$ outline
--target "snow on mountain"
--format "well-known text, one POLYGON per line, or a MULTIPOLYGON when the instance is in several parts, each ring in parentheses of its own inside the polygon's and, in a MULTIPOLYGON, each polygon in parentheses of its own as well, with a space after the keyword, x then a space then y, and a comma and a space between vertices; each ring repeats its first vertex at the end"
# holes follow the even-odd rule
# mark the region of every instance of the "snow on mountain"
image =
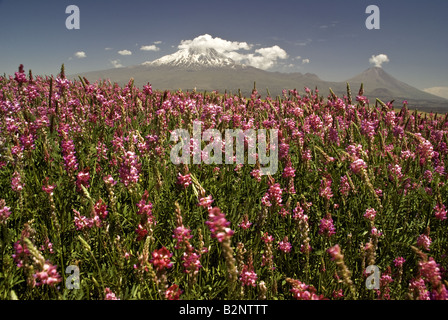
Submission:
POLYGON ((142 65, 151 66, 166 66, 191 69, 216 68, 230 68, 243 67, 245 65, 239 64, 212 48, 206 48, 194 47, 190 48, 182 49, 172 54, 164 56, 156 60, 143 63, 142 65))

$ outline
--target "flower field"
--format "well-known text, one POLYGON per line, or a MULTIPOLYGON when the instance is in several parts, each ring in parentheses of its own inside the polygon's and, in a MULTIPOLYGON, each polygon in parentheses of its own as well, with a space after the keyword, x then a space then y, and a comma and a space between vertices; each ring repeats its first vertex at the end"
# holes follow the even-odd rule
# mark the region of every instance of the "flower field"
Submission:
POLYGON ((447 215, 448 115, 424 114, 409 110, 406 104, 395 106, 390 102, 367 101, 362 88, 352 96, 348 85, 346 97, 338 97, 332 92, 286 90, 280 97, 261 96, 255 88, 250 98, 239 94, 155 91, 149 84, 141 88, 135 87, 132 80, 124 87, 105 81, 90 83, 85 79, 67 80, 63 67, 57 76, 35 77, 21 66, 15 75, 0 78, 0 299, 164 299, 203 300, 220 299, 283 300, 304 299, 369 300, 448 299, 448 228, 447 215), (278 171, 271 175, 260 175, 260 164, 173 164, 169 157, 175 143, 170 139, 172 131, 179 128, 191 131, 195 120, 201 122, 203 129, 278 129, 278 171))

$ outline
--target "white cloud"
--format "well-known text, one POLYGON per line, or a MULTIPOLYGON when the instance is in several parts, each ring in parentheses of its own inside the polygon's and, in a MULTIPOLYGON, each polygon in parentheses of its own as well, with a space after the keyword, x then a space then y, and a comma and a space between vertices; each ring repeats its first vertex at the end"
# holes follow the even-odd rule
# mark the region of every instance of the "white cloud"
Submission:
POLYGON ((383 54, 378 54, 380 55, 372 55, 372 56, 369 60, 370 64, 374 64, 376 66, 374 67, 379 67, 381 68, 383 63, 386 63, 390 61, 387 55, 383 54))
POLYGON ((145 45, 147 46, 142 46, 141 45, 140 50, 145 51, 158 51, 161 49, 159 48, 155 45, 145 45))
POLYGON ((108 51, 112 50, 112 48, 108 47, 106 47, 105 50, 108 51))
POLYGON ((86 58, 86 53, 83 51, 79 51, 75 53, 74 56, 79 59, 84 58, 86 58))
POLYGON ((127 55, 132 55, 132 52, 129 50, 121 50, 117 52, 119 53, 117 54, 124 55, 122 56, 127 55))
POLYGON ((117 60, 109 60, 109 61, 114 67, 115 68, 120 68, 124 66, 121 64, 119 59, 115 59, 117 60))
POLYGON ((303 59, 302 62, 302 64, 309 64, 310 63, 310 59, 303 59))
POLYGON ((198 48, 213 48, 219 52, 224 53, 234 51, 241 49, 248 50, 252 47, 245 42, 229 41, 219 38, 218 37, 214 38, 210 34, 206 34, 197 37, 192 40, 182 40, 178 47, 179 49, 198 48))
POLYGON ((243 58, 241 62, 247 61, 248 64, 257 68, 264 69, 268 69, 274 66, 278 59, 287 59, 288 57, 287 52, 278 46, 276 44, 275 46, 266 48, 262 48, 255 50, 255 54, 248 54, 243 58))
POLYGON ((154 41, 156 42, 152 42, 157 45, 157 44, 161 44, 163 42, 161 41, 154 41))
POLYGON ((424 91, 431 94, 447 99, 448 99, 448 87, 434 87, 430 88, 423 89, 423 91, 424 91))
POLYGON ((199 36, 192 40, 182 40, 178 47, 179 49, 200 48, 213 48, 218 52, 234 60, 235 62, 247 64, 260 69, 268 69, 276 65, 277 61, 280 59, 287 59, 288 55, 285 50, 276 45, 271 47, 259 48, 252 52, 249 52, 253 49, 254 45, 243 42, 225 40, 217 37, 214 38, 208 34, 199 36))

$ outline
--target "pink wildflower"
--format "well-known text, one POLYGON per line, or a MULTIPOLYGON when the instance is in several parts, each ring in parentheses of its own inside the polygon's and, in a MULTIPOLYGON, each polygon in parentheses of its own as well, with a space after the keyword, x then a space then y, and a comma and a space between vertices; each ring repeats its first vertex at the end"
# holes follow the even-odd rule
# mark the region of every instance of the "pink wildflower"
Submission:
POLYGON ((24 186, 24 183, 22 183, 22 178, 18 171, 14 171, 11 181, 11 186, 13 190, 17 192, 21 192, 24 186))
POLYGON ((367 209, 364 215, 365 218, 370 221, 374 221, 376 214, 376 210, 372 208, 368 208, 370 209, 367 209))
POLYGON ((291 243, 289 241, 288 243, 288 238, 286 235, 283 240, 279 242, 279 250, 283 251, 285 253, 289 253, 291 251, 292 247, 291 243))
POLYGON ((177 249, 181 248, 181 245, 193 237, 190 233, 192 231, 191 230, 187 228, 182 225, 182 226, 177 227, 174 231, 173 238, 177 239, 177 243, 175 247, 175 249, 177 249))
POLYGON ((447 219, 447 213, 446 206, 443 204, 438 203, 433 209, 434 209, 435 213, 435 217, 439 220, 443 221, 443 220, 447 219))
POLYGON ((327 198, 325 199, 330 200, 333 196, 332 190, 331 187, 332 181, 333 180, 324 178, 324 179, 321 180, 319 195, 322 197, 327 198))
POLYGON ((180 296, 183 292, 178 286, 177 284, 172 284, 165 292, 165 298, 168 300, 179 300, 180 296))
POLYGON ((152 253, 152 257, 153 258, 148 261, 153 264, 157 271, 162 271, 166 269, 171 268, 173 264, 170 259, 172 257, 172 253, 165 247, 160 248, 162 249, 156 250, 152 253))
POLYGON ((183 254, 182 258, 183 264, 182 264, 184 268, 186 274, 198 275, 199 270, 202 266, 200 262, 201 255, 199 253, 195 252, 194 253, 194 249, 189 243, 186 249, 186 250, 183 254))
POLYGON ((178 174, 177 183, 181 185, 185 188, 187 188, 192 182, 190 175, 191 174, 181 175, 179 172, 178 174))
POLYGON ((248 216, 246 215, 245 215, 242 222, 239 224, 239 228, 240 227, 245 230, 249 229, 253 223, 248 220, 248 216))
POLYGON ((85 186, 83 187, 88 188, 90 187, 89 180, 90 179, 89 168, 86 168, 84 169, 78 173, 77 178, 76 184, 77 188, 78 191, 82 191, 82 190, 81 186, 85 186))
POLYGON ((115 293, 114 293, 109 289, 111 288, 106 287, 105 290, 105 296, 104 300, 120 300, 120 299, 116 297, 115 293))
POLYGON ((211 208, 211 205, 214 201, 211 195, 208 195, 210 196, 200 198, 199 201, 199 206, 201 206, 207 209, 211 208))
POLYGON ((349 184, 347 176, 346 177, 345 175, 341 177, 340 185, 339 189, 341 194, 345 197, 347 197, 351 189, 350 184, 349 184))
POLYGON ((249 286, 256 287, 257 274, 254 271, 252 266, 244 265, 241 271, 239 280, 242 282, 244 286, 249 286))
POLYGON ((47 262, 43 265, 43 269, 39 272, 36 272, 33 276, 35 279, 37 287, 38 286, 45 284, 46 284, 52 287, 57 283, 61 282, 62 278, 61 277, 58 273, 56 269, 57 269, 57 267, 52 265, 49 261, 45 261, 47 262))
POLYGON ((282 176, 286 178, 289 177, 293 178, 294 176, 295 178, 295 169, 293 167, 289 166, 287 166, 286 168, 285 166, 282 176))
POLYGON ((351 166, 350 167, 352 171, 356 174, 360 173, 361 171, 362 170, 367 168, 367 164, 363 160, 359 158, 352 162, 351 166))
POLYGON ((399 257, 394 260, 394 265, 399 268, 400 266, 401 268, 406 260, 402 257, 399 257))
POLYGON ((141 169, 141 165, 138 161, 139 159, 135 152, 127 151, 124 156, 119 172, 120 178, 123 183, 126 187, 131 187, 138 183, 140 171, 141 169))
POLYGON ((332 217, 329 215, 328 216, 320 220, 319 230, 319 234, 322 234, 328 237, 330 237, 336 233, 335 230, 332 217))
POLYGON ((431 238, 427 235, 425 234, 421 234, 417 239, 417 246, 424 249, 428 251, 430 250, 430 246, 432 242, 431 238))
POLYGON ((4 223, 7 220, 11 213, 10 211, 10 207, 7 207, 6 205, 6 201, 3 199, 1 199, 0 202, 0 224, 4 223))
POLYGON ((94 221, 84 216, 81 216, 79 211, 73 209, 74 213, 75 213, 74 222, 77 230, 89 229, 93 227, 93 225, 94 221))
POLYGON ((322 300, 324 296, 316 294, 316 289, 311 285, 307 285, 304 283, 298 280, 287 278, 286 281, 292 285, 292 289, 289 291, 293 293, 293 297, 297 300, 322 300))
POLYGON ((234 233, 234 231, 229 228, 230 222, 226 220, 225 215, 218 207, 216 207, 209 210, 209 220, 205 222, 209 228, 212 234, 212 237, 217 239, 220 242, 231 238, 234 233))

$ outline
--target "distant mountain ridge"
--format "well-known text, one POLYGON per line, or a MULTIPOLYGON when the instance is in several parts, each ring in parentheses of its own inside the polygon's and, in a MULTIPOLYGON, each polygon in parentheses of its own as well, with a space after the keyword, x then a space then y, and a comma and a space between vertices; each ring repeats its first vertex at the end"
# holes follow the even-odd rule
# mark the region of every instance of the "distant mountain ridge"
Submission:
POLYGON ((121 85, 126 85, 132 77, 136 86, 141 86, 150 83, 154 89, 163 90, 188 90, 229 92, 236 93, 240 90, 245 95, 250 95, 255 81, 258 92, 263 95, 269 92, 273 96, 281 95, 283 90, 297 89, 299 92, 303 92, 304 87, 319 88, 322 95, 326 96, 330 87, 340 97, 346 94, 347 81, 350 85, 353 97, 357 95, 361 82, 364 86, 364 93, 373 103, 377 97, 385 102, 392 100, 396 101, 395 105, 399 107, 403 100, 407 100, 410 107, 425 111, 448 112, 448 100, 420 90, 394 78, 381 68, 375 67, 370 68, 343 82, 334 82, 324 81, 314 74, 270 72, 239 63, 211 48, 190 48, 179 50, 172 54, 164 56, 156 60, 139 65, 84 73, 70 76, 74 78, 79 76, 86 77, 89 81, 104 80, 108 79, 121 85))

